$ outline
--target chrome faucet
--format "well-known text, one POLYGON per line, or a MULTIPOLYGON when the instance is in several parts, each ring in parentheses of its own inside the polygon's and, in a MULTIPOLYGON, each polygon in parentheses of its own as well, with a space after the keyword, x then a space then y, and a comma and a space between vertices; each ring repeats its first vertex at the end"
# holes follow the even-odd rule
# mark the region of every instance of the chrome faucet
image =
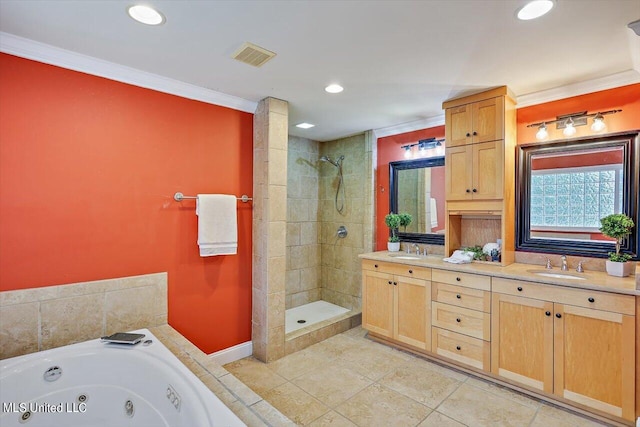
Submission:
POLYGON ((414 244, 413 247, 414 247, 416 251, 416 255, 420 255, 420 246, 418 244, 414 244))
POLYGON ((584 270, 583 265, 584 261, 579 261, 577 266, 576 271, 580 273, 584 272, 584 270))
POLYGON ((562 265, 561 266, 561 270, 564 271, 568 271, 567 259, 566 255, 562 255, 561 258, 562 265))
POLYGON ((546 258, 546 269, 551 269, 553 268, 551 262, 550 258, 546 258))

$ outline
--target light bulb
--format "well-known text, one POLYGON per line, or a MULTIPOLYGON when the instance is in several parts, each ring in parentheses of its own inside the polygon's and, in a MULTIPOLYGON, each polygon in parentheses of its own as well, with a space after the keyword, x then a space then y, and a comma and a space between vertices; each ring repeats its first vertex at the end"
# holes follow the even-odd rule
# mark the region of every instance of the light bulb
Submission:
POLYGON ((542 16, 548 12, 553 8, 554 4, 553 0, 534 0, 529 2, 524 6, 517 11, 517 17, 521 20, 528 20, 535 19, 542 16))
POLYGON ((548 133, 545 122, 544 124, 543 122, 539 127, 539 129, 536 134, 536 138, 539 140, 542 140, 548 137, 548 133))
POLYGON ((592 123, 591 130, 594 132, 599 132, 605 129, 606 125, 605 125, 603 116, 599 113, 594 117, 593 125, 592 123))
POLYGON ((154 9, 148 6, 142 5, 135 5, 128 8, 128 13, 130 17, 139 22, 144 24, 151 25, 159 25, 164 23, 166 19, 161 13, 154 9))
POLYGON ((572 136, 576 134, 576 130, 574 126, 572 118, 569 118, 566 123, 563 132, 564 135, 568 137, 572 136))
POLYGON ((410 159, 412 156, 412 151, 410 146, 406 146, 408 147, 405 147, 405 151, 404 155, 405 159, 410 159))

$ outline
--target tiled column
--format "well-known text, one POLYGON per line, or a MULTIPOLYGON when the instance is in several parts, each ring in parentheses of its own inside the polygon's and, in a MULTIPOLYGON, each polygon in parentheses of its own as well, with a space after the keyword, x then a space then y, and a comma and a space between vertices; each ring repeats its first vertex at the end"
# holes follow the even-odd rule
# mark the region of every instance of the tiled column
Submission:
POLYGON ((364 219, 364 252, 373 252, 375 249, 375 224, 376 220, 375 216, 376 210, 375 208, 376 204, 376 183, 377 145, 377 141, 372 130, 365 132, 365 157, 366 173, 364 193, 365 200, 364 219))
POLYGON ((285 326, 286 229, 288 112, 288 102, 272 98, 264 98, 258 105, 254 118, 254 154, 253 243, 252 333, 253 355, 258 359, 265 362, 276 360, 284 356, 285 326))

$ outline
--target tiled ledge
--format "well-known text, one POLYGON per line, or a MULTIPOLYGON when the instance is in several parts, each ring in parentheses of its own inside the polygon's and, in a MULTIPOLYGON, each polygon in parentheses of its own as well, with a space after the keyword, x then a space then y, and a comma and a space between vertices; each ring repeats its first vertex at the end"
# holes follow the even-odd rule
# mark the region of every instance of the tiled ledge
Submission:
POLYGON ((261 397, 221 366, 214 361, 169 325, 163 325, 149 329, 170 350, 228 407, 249 427, 268 426, 295 426, 295 424, 261 397))
POLYGON ((361 324, 361 310, 352 310, 344 314, 300 329, 286 334, 285 341, 285 356, 294 353, 328 338, 346 331, 355 327, 361 324))
POLYGON ((119 331, 151 327, 167 323, 167 272, 136 276, 37 288, 0 292, 0 359, 12 357, 93 339, 119 331))

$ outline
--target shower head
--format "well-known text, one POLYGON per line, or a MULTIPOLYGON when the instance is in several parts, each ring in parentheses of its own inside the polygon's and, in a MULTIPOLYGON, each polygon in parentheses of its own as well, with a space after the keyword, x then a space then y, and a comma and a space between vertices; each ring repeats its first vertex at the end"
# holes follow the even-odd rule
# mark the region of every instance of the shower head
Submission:
POLYGON ((340 167, 340 164, 343 159, 344 161, 344 157, 342 154, 338 159, 337 161, 332 160, 330 157, 326 156, 322 156, 319 160, 322 162, 328 162, 335 166, 336 167, 340 167))

